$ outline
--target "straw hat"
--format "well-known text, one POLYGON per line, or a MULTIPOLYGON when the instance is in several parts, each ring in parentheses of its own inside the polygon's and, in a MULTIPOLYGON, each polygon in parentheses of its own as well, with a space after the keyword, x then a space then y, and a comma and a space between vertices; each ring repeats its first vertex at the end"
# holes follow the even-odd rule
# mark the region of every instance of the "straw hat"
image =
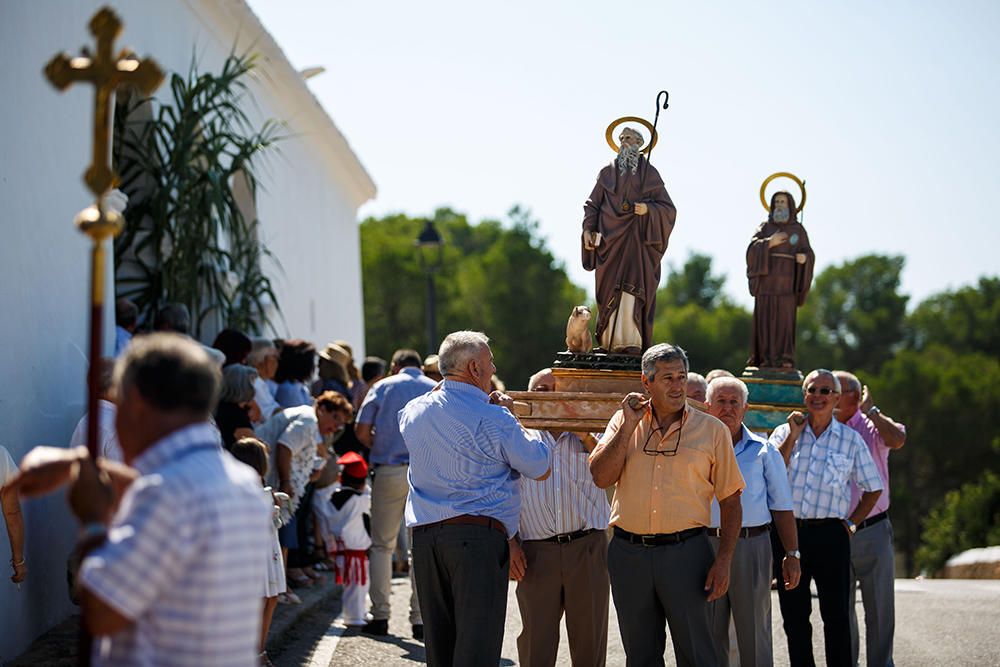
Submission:
POLYGON ((346 369, 351 360, 351 354, 341 346, 336 343, 329 343, 318 353, 321 358, 338 364, 346 369))

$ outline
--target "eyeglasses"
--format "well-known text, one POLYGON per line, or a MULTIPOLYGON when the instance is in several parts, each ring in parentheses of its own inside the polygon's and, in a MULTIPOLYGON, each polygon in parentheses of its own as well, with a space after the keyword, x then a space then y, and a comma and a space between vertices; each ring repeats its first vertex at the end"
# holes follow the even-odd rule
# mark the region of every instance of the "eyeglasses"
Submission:
POLYGON ((678 430, 678 435, 675 443, 672 449, 661 450, 654 445, 654 449, 649 449, 649 443, 654 434, 665 432, 665 428, 659 427, 651 430, 643 446, 643 452, 648 455, 653 456, 661 455, 666 456, 676 456, 679 447, 683 426, 683 420, 678 430))
POLYGON ((822 395, 827 395, 833 393, 837 393, 834 389, 827 387, 819 387, 811 386, 806 390, 808 394, 813 394, 818 393, 822 395))

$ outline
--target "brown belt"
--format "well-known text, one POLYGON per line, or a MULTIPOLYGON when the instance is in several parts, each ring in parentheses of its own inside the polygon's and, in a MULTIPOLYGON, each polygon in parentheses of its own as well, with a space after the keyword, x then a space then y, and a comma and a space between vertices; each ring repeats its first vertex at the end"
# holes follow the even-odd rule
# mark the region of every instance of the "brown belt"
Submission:
MULTIPOLYGON (((738 533, 738 538, 745 538, 754 537, 769 531, 769 524, 752 527, 742 527, 738 533)), ((709 536, 718 538, 721 537, 721 528, 708 528, 707 532, 709 536)))
POLYGON ((486 527, 494 529, 500 532, 506 537, 507 533, 505 526, 502 522, 494 518, 486 516, 470 515, 460 515, 437 522, 418 527, 429 527, 439 525, 473 525, 486 527))

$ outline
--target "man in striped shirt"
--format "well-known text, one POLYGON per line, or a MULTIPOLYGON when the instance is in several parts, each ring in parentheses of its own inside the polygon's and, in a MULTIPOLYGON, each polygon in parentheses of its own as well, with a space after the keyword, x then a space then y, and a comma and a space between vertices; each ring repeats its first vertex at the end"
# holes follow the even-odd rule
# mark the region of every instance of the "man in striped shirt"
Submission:
POLYGON ((257 663, 266 565, 271 538, 271 506, 263 499, 258 474, 223 450, 217 433, 208 421, 219 393, 221 375, 201 345, 175 334, 155 334, 134 340, 116 366, 118 405, 116 424, 126 465, 91 460, 83 447, 73 450, 40 448, 26 457, 18 484, 21 494, 45 493, 72 479, 69 504, 82 525, 78 549, 84 556, 78 577, 82 622, 94 637, 92 665, 191 667, 218 666, 246 667, 257 663))
MULTIPOLYGON (((548 445, 552 452, 552 474, 541 482, 521 476, 520 538, 526 562, 523 574, 512 567, 512 576, 519 579, 517 594, 523 629, 517 640, 520 663, 531 667, 555 664, 559 645, 560 621, 565 610, 571 658, 574 665, 604 666, 606 657, 609 599, 606 532, 610 511, 606 493, 594 484, 587 457, 596 444, 595 437, 586 433, 531 431, 548 445)), ((529 391, 555 391, 555 378, 550 368, 531 376, 529 391)))

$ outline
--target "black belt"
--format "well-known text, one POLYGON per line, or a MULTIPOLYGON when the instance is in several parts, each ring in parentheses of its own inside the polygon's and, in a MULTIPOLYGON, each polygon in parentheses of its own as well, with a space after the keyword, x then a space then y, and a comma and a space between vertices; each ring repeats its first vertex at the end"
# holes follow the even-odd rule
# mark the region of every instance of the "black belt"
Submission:
POLYGON ((889 518, 886 510, 882 512, 868 518, 857 525, 857 530, 859 531, 867 527, 871 526, 889 518))
POLYGON ((824 518, 810 519, 796 518, 796 522, 799 527, 813 526, 825 524, 833 522, 842 523, 842 519, 834 518, 824 518))
MULTIPOLYGON (((762 526, 748 527, 741 528, 738 534, 738 538, 745 538, 754 537, 769 531, 770 524, 760 525, 762 526)), ((710 537, 721 537, 721 528, 710 528, 706 530, 710 537)))
POLYGON ((677 544, 696 536, 704 534, 705 528, 699 527, 668 534, 652 534, 640 535, 631 533, 615 526, 614 531, 614 535, 627 541, 633 544, 640 544, 644 546, 657 546, 669 544, 677 544))
POLYGON ((551 537, 533 540, 522 540, 525 542, 545 542, 562 544, 566 544, 589 535, 596 532, 602 532, 597 529, 582 529, 574 532, 559 534, 551 537))

